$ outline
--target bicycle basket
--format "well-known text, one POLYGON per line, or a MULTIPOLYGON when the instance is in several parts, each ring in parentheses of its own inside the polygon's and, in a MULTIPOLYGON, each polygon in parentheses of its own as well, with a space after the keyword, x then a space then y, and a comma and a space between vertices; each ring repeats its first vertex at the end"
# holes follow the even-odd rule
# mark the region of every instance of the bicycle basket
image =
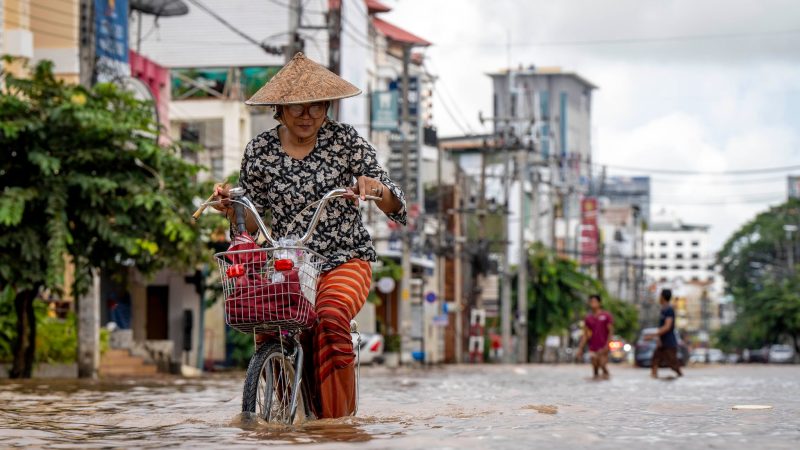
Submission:
POLYGON ((226 324, 243 333, 266 332, 281 330, 300 330, 312 327, 316 320, 314 305, 318 278, 322 257, 309 249, 297 247, 261 249, 263 248, 222 252, 214 255, 218 264, 225 303, 225 312, 226 324))

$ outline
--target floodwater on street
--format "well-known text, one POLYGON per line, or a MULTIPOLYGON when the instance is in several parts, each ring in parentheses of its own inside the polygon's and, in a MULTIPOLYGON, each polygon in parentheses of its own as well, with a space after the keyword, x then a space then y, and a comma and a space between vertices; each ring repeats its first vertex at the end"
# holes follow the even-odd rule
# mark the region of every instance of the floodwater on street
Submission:
POLYGON ((359 417, 317 421, 290 428, 242 422, 239 412, 243 373, 208 376, 200 379, 158 378, 147 380, 107 380, 91 381, 57 380, 0 381, 0 447, 95 448, 248 448, 304 445, 311 448, 461 448, 619 448, 623 446, 669 448, 800 448, 800 366, 747 365, 689 368, 684 378, 673 380, 651 380, 647 370, 612 365, 611 381, 591 381, 587 365, 464 366, 392 371, 380 367, 363 369, 359 417), (733 405, 762 404, 774 406, 767 411, 733 411, 733 405))

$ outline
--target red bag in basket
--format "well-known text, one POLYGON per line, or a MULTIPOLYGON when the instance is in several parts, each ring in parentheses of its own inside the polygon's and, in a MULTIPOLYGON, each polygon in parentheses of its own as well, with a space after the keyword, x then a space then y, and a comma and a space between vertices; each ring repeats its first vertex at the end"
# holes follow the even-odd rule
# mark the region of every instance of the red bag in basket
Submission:
MULTIPOLYGON (((231 264, 247 264, 259 271, 263 265, 267 260, 267 252, 263 251, 248 252, 225 255, 231 264)), ((247 232, 233 236, 227 252, 246 250, 257 250, 261 248, 247 232)))
POLYGON ((243 325, 290 320, 295 322, 299 327, 308 328, 313 326, 317 318, 313 305, 304 297, 300 284, 297 269, 279 273, 283 275, 283 281, 273 282, 267 278, 256 274, 249 274, 238 279, 233 293, 225 301, 225 310, 229 325, 243 325))

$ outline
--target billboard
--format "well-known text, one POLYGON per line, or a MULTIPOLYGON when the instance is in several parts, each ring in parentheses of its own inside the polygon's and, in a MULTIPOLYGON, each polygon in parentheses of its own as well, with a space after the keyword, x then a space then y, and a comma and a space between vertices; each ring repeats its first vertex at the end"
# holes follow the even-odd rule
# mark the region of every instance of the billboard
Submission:
POLYGON ((129 56, 128 47, 128 13, 129 9, 128 0, 94 0, 95 16, 95 54, 96 60, 95 73, 96 81, 101 82, 117 81, 130 76, 129 56))
POLYGON ((580 238, 580 255, 579 260, 581 265, 591 265, 597 263, 599 256, 598 204, 596 197, 586 197, 581 200, 581 215, 580 238))

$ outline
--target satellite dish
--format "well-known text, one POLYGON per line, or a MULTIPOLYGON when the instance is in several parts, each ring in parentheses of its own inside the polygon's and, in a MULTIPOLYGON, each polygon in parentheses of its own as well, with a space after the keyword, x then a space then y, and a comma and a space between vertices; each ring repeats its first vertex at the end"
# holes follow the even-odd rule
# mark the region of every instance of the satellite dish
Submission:
POLYGON ((126 91, 131 92, 136 99, 142 101, 149 102, 149 106, 154 122, 156 126, 155 133, 140 132, 141 134, 152 138, 158 143, 160 132, 160 118, 155 98, 149 86, 141 80, 137 78, 128 76, 123 78, 117 83, 120 88, 126 91))
POLYGON ((144 14, 154 15, 158 17, 168 17, 184 15, 189 12, 188 6, 181 0, 130 0, 130 8, 144 14))

